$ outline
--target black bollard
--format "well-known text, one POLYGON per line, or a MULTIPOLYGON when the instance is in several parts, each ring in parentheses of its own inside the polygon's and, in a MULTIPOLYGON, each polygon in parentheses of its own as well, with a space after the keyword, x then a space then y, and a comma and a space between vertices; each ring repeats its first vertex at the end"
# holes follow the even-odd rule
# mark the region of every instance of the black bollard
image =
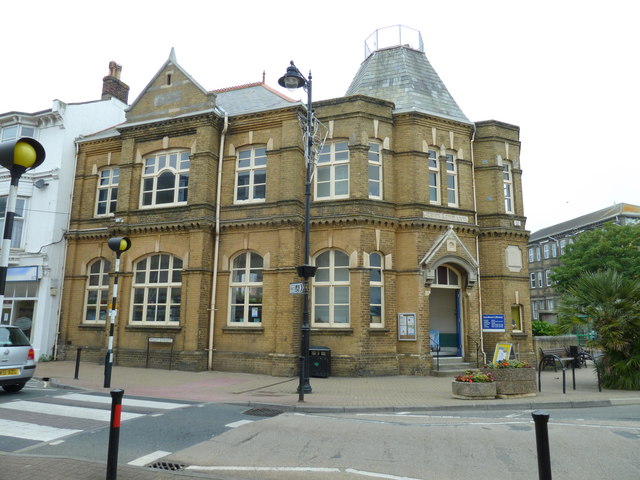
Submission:
POLYGON ((552 480, 550 457, 549 441, 547 424, 549 419, 549 414, 543 411, 534 411, 532 415, 535 425, 536 440, 538 464, 539 476, 539 480, 552 480))
POLYGON ((77 380, 79 375, 80 360, 81 356, 82 347, 78 347, 77 350, 76 360, 75 369, 74 379, 77 380))
POLYGON ((109 439, 107 465, 106 480, 116 480, 117 476, 118 450, 119 446, 119 437, 121 416, 122 399, 125 391, 121 389, 115 389, 110 392, 112 399, 111 417, 109 439))

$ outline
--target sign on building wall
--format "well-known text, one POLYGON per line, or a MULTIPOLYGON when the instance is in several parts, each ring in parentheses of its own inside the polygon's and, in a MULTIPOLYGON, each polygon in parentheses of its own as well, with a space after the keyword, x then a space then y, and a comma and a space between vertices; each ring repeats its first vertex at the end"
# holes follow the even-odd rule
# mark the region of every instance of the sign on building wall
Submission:
POLYGON ((415 341, 417 337, 416 326, 416 313, 398 313, 398 340, 403 341, 415 341))
POLYGON ((502 314, 483 314, 482 318, 483 332, 505 332, 505 316, 502 314))

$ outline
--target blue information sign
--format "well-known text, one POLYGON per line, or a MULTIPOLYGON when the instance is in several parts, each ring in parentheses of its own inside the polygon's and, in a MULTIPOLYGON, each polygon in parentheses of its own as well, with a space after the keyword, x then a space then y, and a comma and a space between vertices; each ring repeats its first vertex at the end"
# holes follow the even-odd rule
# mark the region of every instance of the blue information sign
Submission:
POLYGON ((489 314, 483 314, 482 319, 483 331, 494 332, 505 332, 505 319, 504 315, 500 314, 493 315, 489 314))

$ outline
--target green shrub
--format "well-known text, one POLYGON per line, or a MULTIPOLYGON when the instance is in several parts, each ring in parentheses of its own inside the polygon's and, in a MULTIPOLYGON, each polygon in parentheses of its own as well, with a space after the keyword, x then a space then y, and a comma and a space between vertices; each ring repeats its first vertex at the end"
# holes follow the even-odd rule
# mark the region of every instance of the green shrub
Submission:
POLYGON ((553 336, 557 335, 556 326, 540 319, 539 321, 532 321, 532 331, 534 336, 553 336))

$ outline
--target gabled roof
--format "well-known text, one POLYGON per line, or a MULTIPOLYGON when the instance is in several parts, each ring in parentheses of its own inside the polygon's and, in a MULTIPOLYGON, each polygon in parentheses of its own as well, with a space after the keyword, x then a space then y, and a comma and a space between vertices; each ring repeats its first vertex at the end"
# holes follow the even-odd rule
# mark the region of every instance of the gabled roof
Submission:
POLYGON ((360 94, 393 102, 395 106, 394 113, 416 111, 469 124, 471 123, 454 100, 442 81, 431 65, 423 52, 403 45, 381 49, 375 51, 365 59, 347 91, 346 95, 360 94))
POLYGON ((550 236, 560 236, 567 233, 575 233, 580 230, 585 230, 589 228, 597 226, 621 216, 628 217, 634 217, 640 219, 640 206, 625 203, 621 203, 566 221, 537 231, 530 235, 529 244, 550 236))

